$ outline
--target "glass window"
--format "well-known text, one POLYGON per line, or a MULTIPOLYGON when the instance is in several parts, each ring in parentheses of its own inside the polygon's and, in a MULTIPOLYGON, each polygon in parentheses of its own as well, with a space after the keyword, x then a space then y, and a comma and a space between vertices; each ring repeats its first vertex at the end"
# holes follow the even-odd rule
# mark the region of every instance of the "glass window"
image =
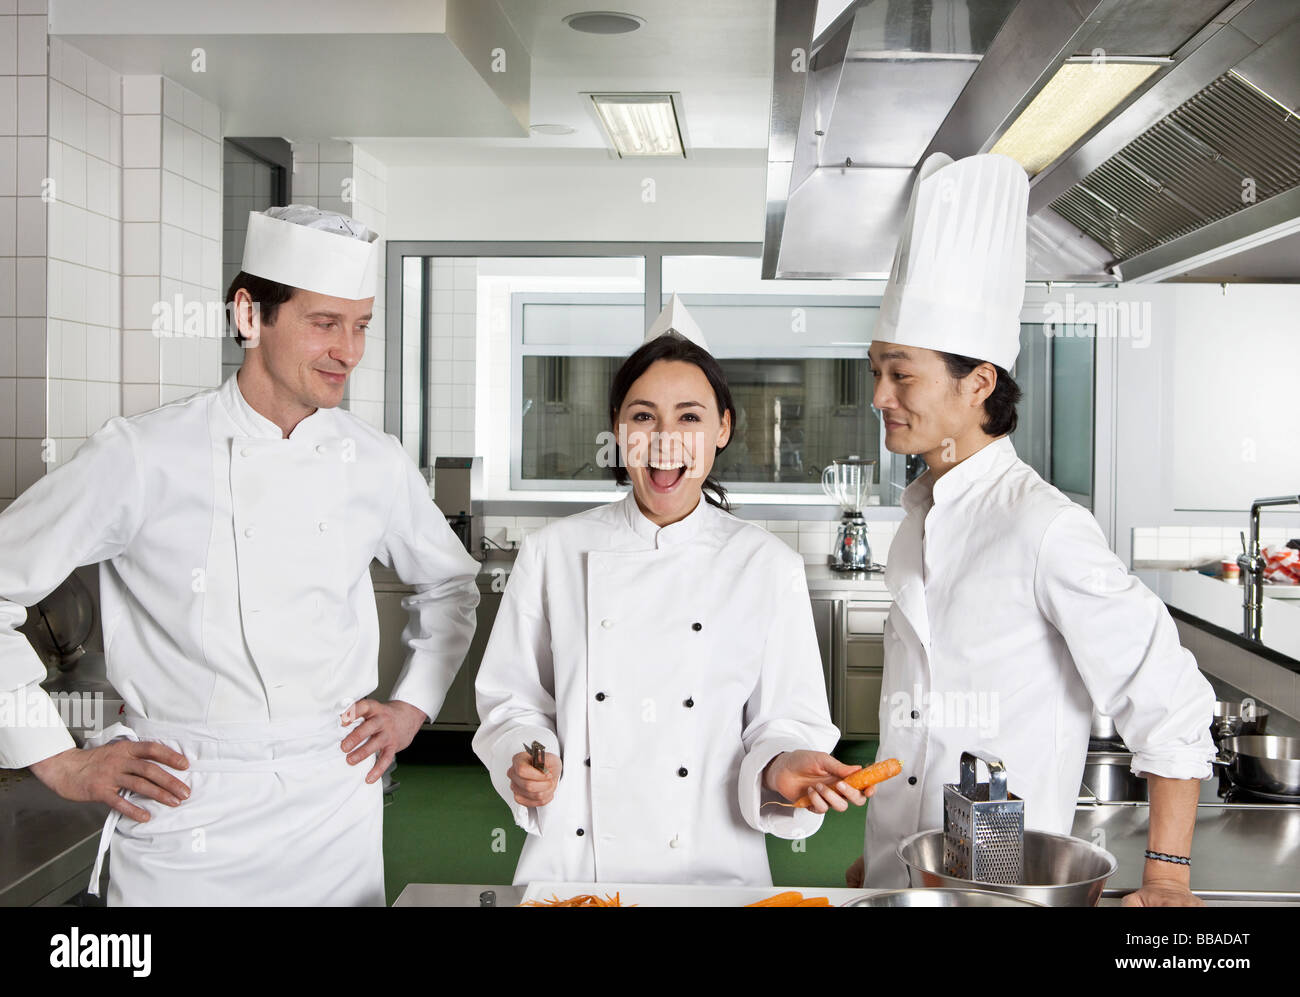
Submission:
MULTIPOLYGON (((717 462, 715 474, 734 491, 805 491, 819 493, 822 468, 841 455, 882 458, 880 419, 871 407, 872 387, 867 351, 878 308, 878 297, 863 295, 861 283, 846 281, 761 280, 761 261, 748 257, 664 256, 662 264, 663 303, 677 292, 695 319, 726 374, 738 415, 732 441, 717 462)), ((882 496, 881 502, 896 501, 896 496, 882 496)))

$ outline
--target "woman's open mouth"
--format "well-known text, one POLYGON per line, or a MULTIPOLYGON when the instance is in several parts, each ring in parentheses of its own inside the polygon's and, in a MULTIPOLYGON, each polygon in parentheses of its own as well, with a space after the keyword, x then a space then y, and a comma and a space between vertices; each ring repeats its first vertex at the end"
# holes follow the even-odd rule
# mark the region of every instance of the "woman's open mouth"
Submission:
POLYGON ((679 464, 668 466, 661 466, 652 463, 648 468, 649 472, 648 478, 650 485, 655 492, 662 494, 670 493, 676 488, 684 476, 686 469, 685 464, 679 464))

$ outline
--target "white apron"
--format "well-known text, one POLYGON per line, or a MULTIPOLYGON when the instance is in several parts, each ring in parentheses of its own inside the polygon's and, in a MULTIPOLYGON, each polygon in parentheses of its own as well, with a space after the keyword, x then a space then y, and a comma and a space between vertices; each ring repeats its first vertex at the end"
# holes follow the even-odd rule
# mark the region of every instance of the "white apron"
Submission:
POLYGON ((340 745, 347 732, 335 714, 280 721, 209 726, 168 724, 128 715, 126 726, 116 724, 94 739, 97 744, 123 737, 160 742, 184 754, 190 763, 188 770, 163 769, 190 785, 191 796, 175 808, 127 792, 128 800, 150 811, 151 819, 143 824, 113 811, 105 822, 89 890, 97 896, 104 854, 113 848, 108 905, 171 906, 381 906, 385 904, 382 845, 382 782, 364 783, 374 759, 350 767, 340 745))

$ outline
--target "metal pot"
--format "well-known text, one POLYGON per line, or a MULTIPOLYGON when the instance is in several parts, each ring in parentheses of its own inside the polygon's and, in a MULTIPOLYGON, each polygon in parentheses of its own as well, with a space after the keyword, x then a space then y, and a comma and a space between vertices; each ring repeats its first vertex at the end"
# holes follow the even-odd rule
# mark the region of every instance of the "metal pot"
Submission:
POLYGON ((1054 907, 1071 906, 1096 906, 1106 881, 1117 870, 1118 862, 1109 852, 1084 840, 1067 835, 1029 830, 1024 832, 1022 855, 1022 884, 996 884, 964 880, 943 873, 944 831, 939 829, 917 832, 900 843, 897 854, 907 867, 910 885, 914 887, 948 887, 1002 893, 1054 907))
POLYGON ((1269 714, 1268 710, 1252 703, 1216 701, 1214 709, 1211 731, 1216 742, 1229 737, 1257 735, 1265 732, 1269 714))
POLYGON ((1219 744, 1219 763, 1225 767, 1229 777, 1234 784, 1248 791, 1278 796, 1300 797, 1300 739, 1270 735, 1250 735, 1225 738, 1219 744))
POLYGON ((883 890, 847 901, 842 907, 1040 907, 1045 905, 1028 899, 988 890, 937 888, 916 888, 911 889, 883 890))

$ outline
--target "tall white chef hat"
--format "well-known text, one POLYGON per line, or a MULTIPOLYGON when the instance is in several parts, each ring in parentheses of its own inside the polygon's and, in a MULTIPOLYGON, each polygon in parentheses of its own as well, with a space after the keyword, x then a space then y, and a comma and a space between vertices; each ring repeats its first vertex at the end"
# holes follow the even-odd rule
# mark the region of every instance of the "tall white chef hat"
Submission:
POLYGON ((1001 154, 979 154, 955 162, 942 152, 927 157, 916 180, 872 339, 973 357, 1010 371, 1018 354, 1026 265, 1026 229, 1028 205, 1028 178, 1022 165, 1001 154))
POLYGON ((347 216, 306 205, 292 204, 249 214, 242 266, 243 272, 294 287, 336 297, 355 300, 372 297, 376 294, 379 249, 378 234, 347 216))
POLYGON ((674 334, 691 342, 708 352, 708 346, 700 329, 688 312, 678 295, 675 292, 645 335, 644 342, 649 342, 660 336, 674 334))

